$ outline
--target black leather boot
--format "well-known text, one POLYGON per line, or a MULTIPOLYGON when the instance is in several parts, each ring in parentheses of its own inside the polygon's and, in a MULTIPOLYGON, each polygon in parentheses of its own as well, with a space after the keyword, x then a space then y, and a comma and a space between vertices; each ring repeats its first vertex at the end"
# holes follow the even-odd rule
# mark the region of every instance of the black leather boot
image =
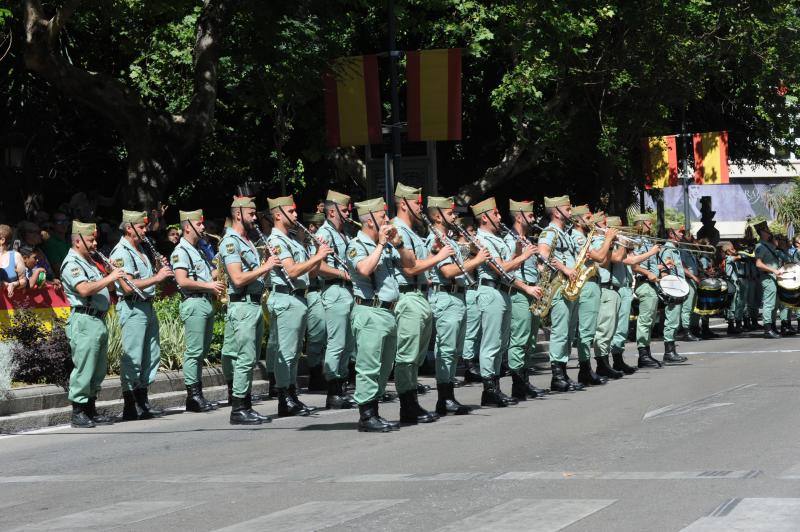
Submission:
POLYGON ((701 339, 711 339, 719 336, 711 330, 709 326, 709 317, 702 317, 702 322, 701 339))
POLYGON ((738 333, 734 320, 728 320, 728 327, 726 332, 728 336, 737 335, 738 333))
POLYGON ((500 381, 501 376, 495 376, 494 378, 495 388, 500 397, 509 405, 517 405, 519 401, 515 398, 507 395, 502 391, 500 381))
POLYGON ((551 362, 551 370, 552 374, 550 390, 554 393, 562 393, 570 391, 570 385, 565 379, 560 364, 557 362, 551 362))
POLYGON ((327 388, 327 383, 323 374, 323 368, 321 364, 319 365, 309 367, 308 391, 325 391, 327 388))
POLYGON ((482 382, 479 366, 475 359, 465 359, 465 363, 466 367, 464 373, 464 383, 477 383, 482 382))
POLYGON ((233 394, 232 393, 233 385, 233 381, 228 381, 226 382, 227 386, 227 396, 228 406, 232 406, 232 398, 233 394))
POLYGON ((277 389, 276 378, 274 372, 270 372, 267 377, 269 382, 268 389, 268 396, 271 398, 278 398, 278 393, 277 389))
POLYGON ((620 371, 625 374, 628 375, 635 373, 637 368, 627 365, 625 361, 623 356, 624 350, 617 347, 612 348, 613 369, 620 371))
POLYGON ((187 396, 185 404, 185 410, 188 412, 206 412, 212 410, 212 407, 204 402, 201 397, 198 384, 186 385, 187 396))
POLYGON ((417 395, 423 395, 427 393, 427 392, 431 390, 431 387, 428 385, 420 383, 417 383, 417 387, 416 389, 417 395))
POLYGON ((124 403, 123 407, 122 418, 125 421, 139 420, 142 413, 143 413, 137 404, 133 391, 123 391, 123 398, 124 403))
POLYGON ((511 374, 512 380, 512 387, 511 396, 519 401, 524 401, 530 398, 536 398, 540 396, 539 390, 534 387, 530 382, 530 377, 526 368, 521 368, 518 370, 512 370, 511 374))
POLYGON ((88 408, 88 404, 82 404, 74 402, 72 404, 71 427, 76 428, 94 428, 96 425, 87 412, 88 408))
POLYGON ((687 358, 680 355, 676 352, 675 345, 674 341, 664 341, 665 352, 663 358, 663 364, 673 364, 685 362, 687 358))
POLYGON ((601 377, 594 372, 591 365, 591 360, 579 360, 579 367, 578 382, 586 386, 602 385, 606 384, 608 379, 605 377, 601 377))
POLYGON ((391 431, 390 427, 383 423, 378 415, 378 401, 374 401, 357 406, 359 410, 358 432, 380 432, 382 433, 391 431))
POLYGON ((454 385, 451 383, 437 383, 437 388, 438 398, 436 406, 436 413, 441 416, 446 416, 447 414, 460 415, 468 414, 471 410, 468 406, 460 404, 454 397, 454 385))
POLYGON ((662 363, 653 358, 650 352, 650 346, 644 347, 638 347, 638 368, 662 368, 662 363))
POLYGON ((351 404, 346 398, 341 395, 341 387, 338 380, 327 381, 327 386, 326 409, 347 409, 351 408, 351 404))
POLYGON ((229 417, 229 423, 233 425, 257 425, 262 423, 261 419, 251 414, 251 411, 246 407, 246 398, 239 398, 232 395, 230 419, 229 417))
POLYGON ((344 398, 346 402, 350 405, 349 408, 357 408, 358 406, 352 394, 348 393, 347 388, 347 381, 343 379, 339 379, 337 382, 339 387, 339 395, 344 398))
POLYGON ((436 421, 438 417, 434 417, 432 414, 421 407, 418 402, 416 390, 410 390, 399 394, 400 404, 400 422, 412 424, 421 423, 428 423, 436 421))
POLYGON ((93 398, 89 398, 87 405, 86 413, 90 418, 96 425, 111 425, 115 421, 113 417, 99 414, 96 409, 96 397, 91 397, 93 398))
POLYGON ((570 391, 578 391, 585 390, 585 385, 579 382, 572 381, 568 375, 567 366, 567 362, 560 362, 561 368, 565 379, 570 386, 570 391))
POLYGON ((743 326, 743 322, 740 320, 736 320, 735 323, 735 327, 739 333, 743 332, 747 329, 743 326))
POLYGON ((495 383, 494 378, 483 378, 483 390, 481 398, 481 406, 485 406, 504 407, 508 406, 507 402, 503 400, 502 396, 498 394, 495 383))
POLYGON ((203 392, 203 388, 202 381, 198 381, 197 385, 199 397, 202 403, 207 406, 211 410, 215 410, 219 408, 219 403, 216 401, 211 401, 205 398, 203 392))
POLYGON ((311 413, 300 403, 294 399, 286 388, 276 388, 278 396, 278 413, 279 417, 302 416, 306 416, 311 413))
POLYGON ((700 341, 699 337, 695 335, 690 327, 684 330, 681 336, 682 341, 686 341, 693 342, 700 341))
POLYGON ((149 419, 155 417, 159 417, 163 415, 163 411, 153 406, 149 403, 147 388, 138 388, 134 390, 134 397, 139 408, 142 412, 139 417, 142 419, 149 419))
POLYGON ((797 331, 791 326, 791 322, 788 320, 782 320, 781 325, 781 336, 793 336, 797 334, 797 331))
POLYGON ((769 339, 777 339, 781 337, 773 328, 773 324, 765 323, 764 326, 764 332, 763 337, 769 339))
POLYGON ((595 357, 597 369, 596 372, 598 376, 616 380, 622 378, 625 374, 621 371, 617 371, 616 369, 612 368, 609 362, 608 356, 595 357))

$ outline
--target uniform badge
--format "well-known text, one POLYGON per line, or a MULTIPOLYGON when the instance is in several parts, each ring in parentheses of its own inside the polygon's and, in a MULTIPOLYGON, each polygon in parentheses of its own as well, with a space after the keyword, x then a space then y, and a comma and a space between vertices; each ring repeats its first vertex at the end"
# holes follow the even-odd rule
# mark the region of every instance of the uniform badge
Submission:
POLYGON ((124 260, 122 259, 115 259, 114 262, 115 267, 120 268, 122 268, 124 265, 124 260))
POLYGON ((76 277, 80 274, 80 268, 76 266, 77 267, 73 267, 70 271, 71 276, 76 277))
POLYGON ((276 255, 280 255, 282 251, 280 244, 279 244, 274 247, 275 253, 276 255))
POLYGON ((235 252, 235 245, 232 243, 228 243, 226 246, 226 253, 231 254, 235 252))
POLYGON ((172 254, 172 259, 171 259, 173 264, 177 263, 179 260, 179 256, 178 254, 174 254, 173 256, 172 254))
POLYGON ((348 257, 352 259, 353 257, 354 259, 357 254, 357 250, 355 248, 351 248, 349 252, 348 253, 348 257))

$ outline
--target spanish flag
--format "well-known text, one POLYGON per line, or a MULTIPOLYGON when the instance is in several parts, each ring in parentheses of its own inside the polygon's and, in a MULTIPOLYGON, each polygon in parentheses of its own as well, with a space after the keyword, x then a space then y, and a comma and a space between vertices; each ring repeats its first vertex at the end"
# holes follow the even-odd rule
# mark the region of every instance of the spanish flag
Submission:
POLYGON ((382 143, 377 59, 375 55, 361 56, 339 58, 334 61, 329 72, 324 75, 326 120, 327 126, 327 142, 330 147, 374 144, 382 143))
POLYGON ((437 49, 433 50, 407 52, 407 76, 408 84, 407 107, 408 137, 410 141, 445 140, 460 140, 462 135, 461 96, 461 49, 437 49))
POLYGON ((708 184, 729 184, 728 149, 728 135, 726 131, 719 132, 697 133, 693 135, 694 157, 695 167, 694 182, 699 185, 708 184))
POLYGON ((51 329, 55 320, 68 318, 71 308, 63 291, 55 289, 52 284, 47 283, 40 289, 16 290, 12 299, 8 298, 5 290, 0 291, 0 330, 9 326, 15 313, 22 309, 30 310, 40 319, 47 330, 51 329))
POLYGON ((643 164, 646 181, 646 189, 678 186, 678 170, 676 136, 671 135, 667 136, 643 138, 643 164))

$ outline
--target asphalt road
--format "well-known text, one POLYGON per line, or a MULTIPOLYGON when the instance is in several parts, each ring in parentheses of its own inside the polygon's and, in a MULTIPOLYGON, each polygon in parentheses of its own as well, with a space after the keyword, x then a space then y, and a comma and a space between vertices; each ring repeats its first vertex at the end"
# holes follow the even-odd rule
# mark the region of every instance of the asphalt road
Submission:
MULTIPOLYGON (((4 530, 105 529, 138 530, 356 530, 561 530, 658 531, 800 530, 800 383, 800 338, 768 341, 754 336, 679 344, 679 351, 689 356, 689 363, 657 370, 641 370, 634 375, 584 392, 551 396, 503 409, 480 409, 468 416, 446 417, 433 424, 405 427, 392 434, 358 434, 355 411, 325 411, 308 418, 279 419, 256 428, 229 426, 227 408, 208 414, 175 413, 156 420, 123 423, 87 431, 60 427, 0 438, 0 527, 4 530)), ((462 402, 479 405, 480 387, 472 386, 455 390, 462 402)), ((380 405, 384 417, 397 419, 397 403, 380 405)), ((276 401, 264 401, 256 407, 263 413, 275 413, 276 401)), ((304 394, 304 400, 313 405, 324 405, 324 395, 304 394)), ((423 405, 433 409, 436 393, 422 397, 423 405)), ((533 377, 540 387, 549 384, 548 375, 533 377)), ((628 359, 632 361, 634 349, 629 343, 628 359)))

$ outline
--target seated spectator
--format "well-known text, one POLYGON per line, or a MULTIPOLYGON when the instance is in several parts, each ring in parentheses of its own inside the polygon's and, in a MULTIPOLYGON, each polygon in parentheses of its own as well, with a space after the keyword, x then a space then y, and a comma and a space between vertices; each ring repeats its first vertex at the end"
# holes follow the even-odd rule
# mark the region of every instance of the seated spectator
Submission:
POLYGON ((25 284, 25 268, 21 255, 12 247, 12 229, 7 225, 0 225, 0 284, 6 291, 9 298, 13 296, 15 292, 18 288, 22 288, 25 284))
POLYGON ((39 246, 42 241, 42 235, 40 229, 34 222, 24 221, 18 224, 17 230, 22 244, 31 247, 34 251, 37 258, 37 266, 43 268, 46 274, 47 280, 53 281, 54 287, 61 288, 61 283, 56 277, 52 268, 46 256, 39 246))
POLYGON ((56 275, 60 272, 60 267, 70 248, 70 242, 67 234, 70 227, 70 220, 67 215, 61 212, 56 212, 53 216, 50 225, 50 237, 41 244, 41 247, 56 275))
POLYGON ((46 283, 46 274, 44 268, 37 265, 37 258, 35 250, 30 246, 26 245, 22 245, 19 250, 25 269, 26 287, 32 289, 41 288, 46 283))

